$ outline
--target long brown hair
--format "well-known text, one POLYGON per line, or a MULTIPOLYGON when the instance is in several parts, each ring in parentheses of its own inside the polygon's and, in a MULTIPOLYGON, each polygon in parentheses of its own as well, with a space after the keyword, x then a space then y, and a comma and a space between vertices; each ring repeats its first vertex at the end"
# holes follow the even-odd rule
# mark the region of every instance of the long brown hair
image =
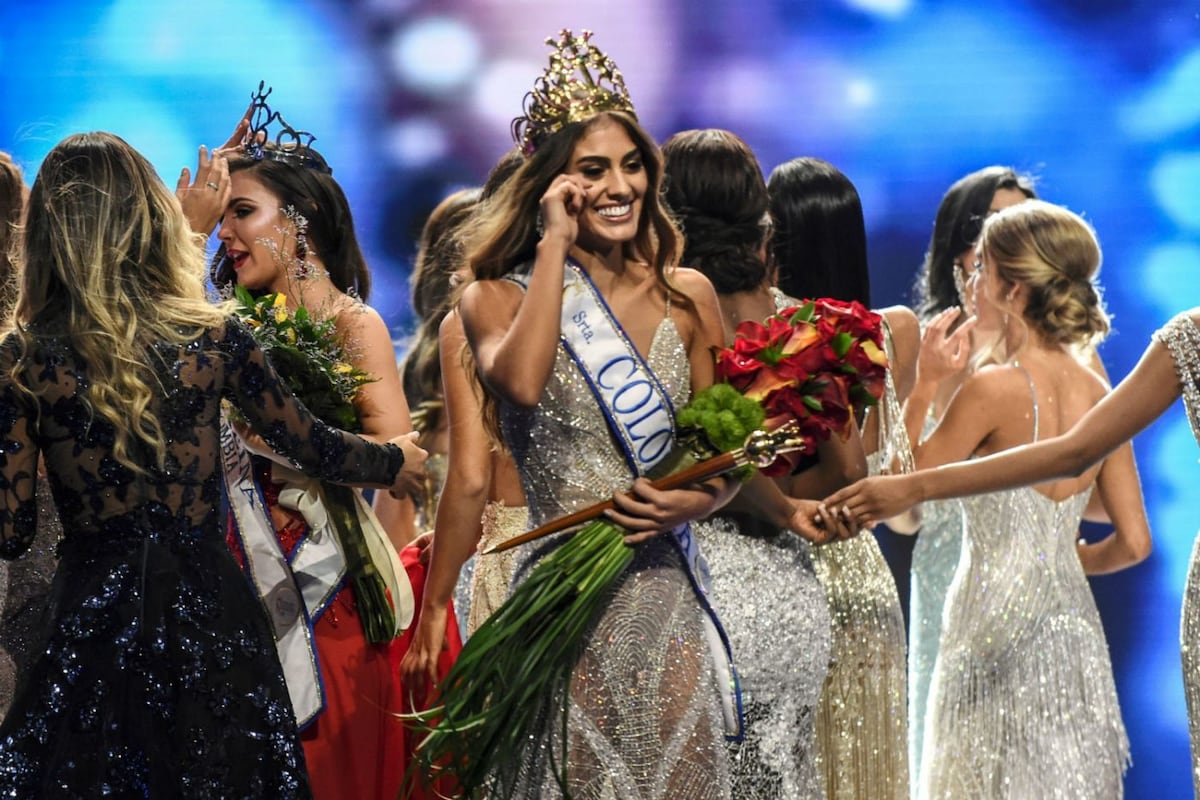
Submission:
MULTIPOLYGON (((682 235, 668 214, 662 198, 663 160, 658 146, 630 113, 608 110, 582 121, 570 123, 540 144, 537 149, 500 189, 481 204, 473 218, 474 232, 467 245, 467 263, 475 280, 496 280, 534 258, 539 237, 536 227, 540 201, 554 179, 567 169, 576 144, 600 122, 610 119, 624 128, 639 151, 648 179, 637 234, 626 247, 625 257, 644 259, 649 262, 663 291, 688 313, 694 313, 694 304, 670 283, 667 273, 677 265, 682 251, 682 235)), ((493 439, 500 440, 497 403, 493 394, 481 388, 481 408, 485 426, 493 439)), ((470 353, 464 355, 465 364, 469 362, 470 353)))
POLYGON ((25 189, 21 170, 7 153, 0 152, 0 328, 6 325, 16 300, 18 280, 16 270, 14 252, 20 239, 19 234, 25 199, 25 189))
POLYGON ((467 245, 467 261, 475 280, 492 280, 502 277, 518 266, 533 259, 539 238, 536 227, 540 200, 555 177, 567 170, 576 143, 604 119, 614 121, 624 128, 637 148, 647 173, 648 187, 642 203, 642 213, 636 236, 628 246, 626 256, 644 259, 651 264, 663 289, 686 302, 670 283, 666 273, 677 264, 682 248, 681 235, 666 211, 662 199, 663 162, 659 148, 631 114, 609 110, 579 122, 569 123, 541 144, 511 178, 479 210, 475 232, 467 245))

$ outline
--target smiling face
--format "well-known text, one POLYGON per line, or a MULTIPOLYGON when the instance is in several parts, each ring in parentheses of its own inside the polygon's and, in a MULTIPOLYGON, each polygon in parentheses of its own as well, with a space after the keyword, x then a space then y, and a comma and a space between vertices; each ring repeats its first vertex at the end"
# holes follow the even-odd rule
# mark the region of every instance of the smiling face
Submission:
POLYGON ((623 126, 610 118, 602 118, 576 143, 565 173, 580 176, 587 189, 587 201, 580 215, 578 242, 584 249, 600 251, 632 241, 637 234, 643 210, 643 199, 648 189, 649 181, 641 152, 623 126))
POLYGON ((288 234, 292 226, 280 209, 280 199, 258 180, 244 170, 231 174, 231 200, 222 219, 218 237, 225 246, 226 253, 239 285, 251 290, 283 291, 286 278, 284 264, 288 263, 293 237, 288 234))

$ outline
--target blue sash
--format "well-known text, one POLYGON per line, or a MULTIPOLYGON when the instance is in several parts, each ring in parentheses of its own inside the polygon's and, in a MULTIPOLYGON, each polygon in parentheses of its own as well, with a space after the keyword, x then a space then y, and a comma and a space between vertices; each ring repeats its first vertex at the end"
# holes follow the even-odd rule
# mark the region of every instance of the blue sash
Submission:
MULTIPOLYGON (((675 410, 666 390, 635 347, 580 264, 569 258, 564 269, 560 343, 590 387, 633 474, 643 477, 670 452, 674 443, 675 410)), ((671 538, 681 554, 688 578, 704 611, 705 635, 713 655, 721 695, 727 738, 739 742, 743 734, 740 689, 728 638, 709 598, 709 571, 688 523, 671 530, 671 538)), ((528 282, 528 272, 506 276, 525 288, 528 282)))

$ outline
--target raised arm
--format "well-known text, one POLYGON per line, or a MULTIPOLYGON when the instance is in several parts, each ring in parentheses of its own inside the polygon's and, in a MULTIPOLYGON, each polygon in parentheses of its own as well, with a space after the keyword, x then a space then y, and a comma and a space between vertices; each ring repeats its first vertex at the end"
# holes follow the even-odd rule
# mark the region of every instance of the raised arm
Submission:
POLYGON ((583 183, 578 176, 559 175, 540 201, 545 233, 538 245, 532 274, 523 296, 519 288, 504 281, 479 281, 467 287, 460 304, 463 325, 483 381, 498 396, 519 406, 532 407, 538 403, 553 368, 558 346, 565 261, 578 233, 577 219, 585 198, 583 183))
POLYGON ((316 419, 290 392, 250 333, 240 321, 230 318, 217 341, 226 363, 225 395, 242 411, 250 425, 274 451, 286 457, 297 469, 333 482, 390 489, 405 482, 402 471, 420 471, 426 455, 409 436, 396 439, 397 443, 377 444, 329 426, 316 419))

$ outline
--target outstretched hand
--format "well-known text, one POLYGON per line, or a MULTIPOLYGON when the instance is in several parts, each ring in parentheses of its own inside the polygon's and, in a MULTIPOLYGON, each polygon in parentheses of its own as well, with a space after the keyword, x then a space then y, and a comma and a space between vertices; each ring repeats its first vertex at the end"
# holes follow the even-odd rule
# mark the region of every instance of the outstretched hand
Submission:
POLYGON ((794 498, 790 500, 794 509, 787 528, 816 546, 849 539, 859 534, 861 528, 852 521, 835 513, 820 502, 814 500, 794 498))
POLYGON ((824 500, 823 504, 839 515, 862 527, 872 527, 880 521, 893 517, 907 510, 921 501, 918 480, 913 474, 865 478, 836 492, 824 500))

